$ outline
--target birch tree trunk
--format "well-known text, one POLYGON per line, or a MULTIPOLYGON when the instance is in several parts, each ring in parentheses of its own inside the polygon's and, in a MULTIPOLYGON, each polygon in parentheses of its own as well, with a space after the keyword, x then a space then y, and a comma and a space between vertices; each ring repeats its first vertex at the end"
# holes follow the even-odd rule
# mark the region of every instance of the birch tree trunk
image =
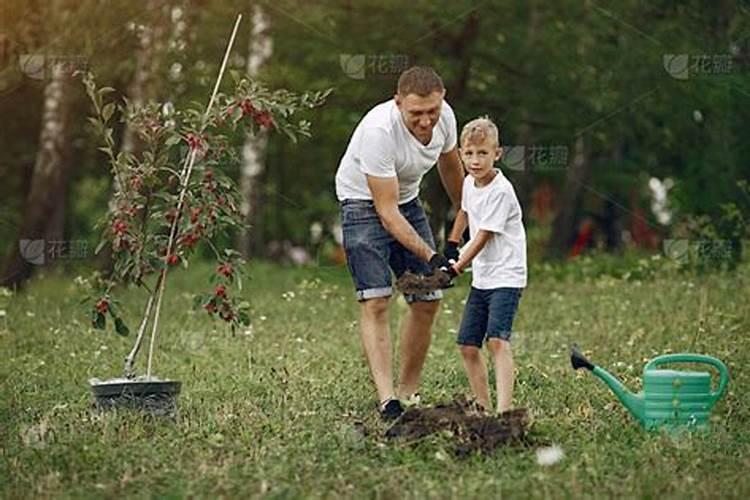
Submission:
MULTIPOLYGON (((240 190, 242 195, 241 212, 244 220, 245 230, 239 235, 237 243, 238 249, 244 258, 249 258, 253 251, 257 251, 261 242, 257 224, 259 222, 258 209, 260 205, 261 188, 260 181, 265 168, 265 155, 268 139, 267 132, 263 130, 254 135, 248 134, 245 138, 242 151, 242 161, 240 173, 240 190)), ((270 32, 270 24, 269 19, 261 6, 257 4, 253 7, 252 26, 252 34, 250 38, 247 65, 247 73, 250 78, 256 78, 260 69, 268 60, 271 56, 273 51, 273 42, 270 32)))
POLYGON ((51 246, 63 240, 68 179, 72 170, 71 153, 71 130, 72 106, 75 95, 70 68, 65 63, 54 63, 47 64, 46 73, 48 80, 44 92, 44 101, 38 150, 33 170, 30 190, 25 203, 25 210, 17 242, 5 266, 1 286, 18 287, 31 276, 34 264, 43 264, 49 261, 51 246))

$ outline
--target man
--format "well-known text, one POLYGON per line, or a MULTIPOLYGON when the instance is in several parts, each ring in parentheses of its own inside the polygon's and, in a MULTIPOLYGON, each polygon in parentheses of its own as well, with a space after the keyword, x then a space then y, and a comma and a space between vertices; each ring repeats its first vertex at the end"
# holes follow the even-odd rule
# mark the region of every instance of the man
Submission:
POLYGON ((360 304, 360 331, 364 349, 379 398, 381 416, 388 421, 404 413, 400 399, 413 400, 417 392, 422 368, 431 339, 431 328, 442 294, 441 290, 422 295, 405 295, 409 308, 402 325, 399 386, 398 393, 394 390, 388 312, 389 298, 393 293, 391 271, 398 277, 406 271, 424 274, 450 266, 448 259, 437 252, 427 219, 418 198, 420 181, 437 162, 442 183, 454 206, 459 208, 464 173, 457 150, 457 126, 453 111, 444 100, 445 88, 438 74, 430 67, 413 67, 401 73, 394 98, 371 109, 356 127, 336 174, 336 192, 340 202, 345 252, 360 304))

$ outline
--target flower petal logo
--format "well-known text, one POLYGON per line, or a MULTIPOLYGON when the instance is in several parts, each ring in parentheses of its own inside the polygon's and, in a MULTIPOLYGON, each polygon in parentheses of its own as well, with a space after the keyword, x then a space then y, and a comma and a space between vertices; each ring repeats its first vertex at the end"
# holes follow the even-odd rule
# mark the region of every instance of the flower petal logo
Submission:
POLYGON ((505 146, 501 149, 503 150, 501 161, 502 164, 506 169, 514 171, 524 171, 526 159, 525 146, 505 146))
POLYGON ((31 79, 42 80, 46 77, 46 59, 44 55, 40 54, 23 54, 19 56, 19 67, 22 73, 31 79))
POLYGON ((45 262, 45 240, 41 239, 30 240, 28 239, 21 239, 19 242, 19 251, 22 258, 31 264, 38 265, 43 265, 45 262))
POLYGON ((688 262, 690 255, 690 241, 687 239, 665 239, 663 242, 663 248, 665 256, 677 262, 684 264, 688 262))
POLYGON ((340 64, 342 69, 347 76, 353 79, 361 80, 365 78, 366 58, 364 54, 357 54, 353 55, 345 54, 340 54, 340 64))
POLYGON ((689 54, 665 54, 663 57, 663 67, 672 78, 679 80, 687 80, 689 76, 689 54))

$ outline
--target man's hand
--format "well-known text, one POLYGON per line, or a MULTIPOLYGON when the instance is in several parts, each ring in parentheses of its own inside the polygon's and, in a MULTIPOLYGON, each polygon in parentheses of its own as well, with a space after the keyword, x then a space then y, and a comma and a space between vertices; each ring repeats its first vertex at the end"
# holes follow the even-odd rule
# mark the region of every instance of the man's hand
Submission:
POLYGON ((458 242, 449 240, 444 244, 443 255, 452 263, 458 262, 459 257, 458 242))
POLYGON ((430 259, 429 264, 433 275, 437 275, 441 273, 448 278, 444 283, 441 282, 441 288, 449 288, 454 286, 453 279, 458 276, 458 272, 454 268, 451 262, 443 255, 437 253, 430 259))
POLYGON ((441 270, 445 272, 452 267, 450 261, 443 254, 436 253, 430 258, 429 263, 430 269, 434 272, 437 270, 441 270))

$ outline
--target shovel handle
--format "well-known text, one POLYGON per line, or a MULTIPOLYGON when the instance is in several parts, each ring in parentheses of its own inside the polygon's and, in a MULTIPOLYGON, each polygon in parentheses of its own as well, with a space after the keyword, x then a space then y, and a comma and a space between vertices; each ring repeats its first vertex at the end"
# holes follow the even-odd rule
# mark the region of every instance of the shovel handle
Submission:
POLYGON ((644 371, 653 369, 657 366, 668 363, 697 363, 708 364, 714 367, 718 370, 720 377, 718 388, 710 394, 713 404, 719 399, 725 390, 729 380, 728 369, 724 363, 718 359, 707 355, 684 353, 668 354, 659 356, 649 361, 645 366, 644 371))

